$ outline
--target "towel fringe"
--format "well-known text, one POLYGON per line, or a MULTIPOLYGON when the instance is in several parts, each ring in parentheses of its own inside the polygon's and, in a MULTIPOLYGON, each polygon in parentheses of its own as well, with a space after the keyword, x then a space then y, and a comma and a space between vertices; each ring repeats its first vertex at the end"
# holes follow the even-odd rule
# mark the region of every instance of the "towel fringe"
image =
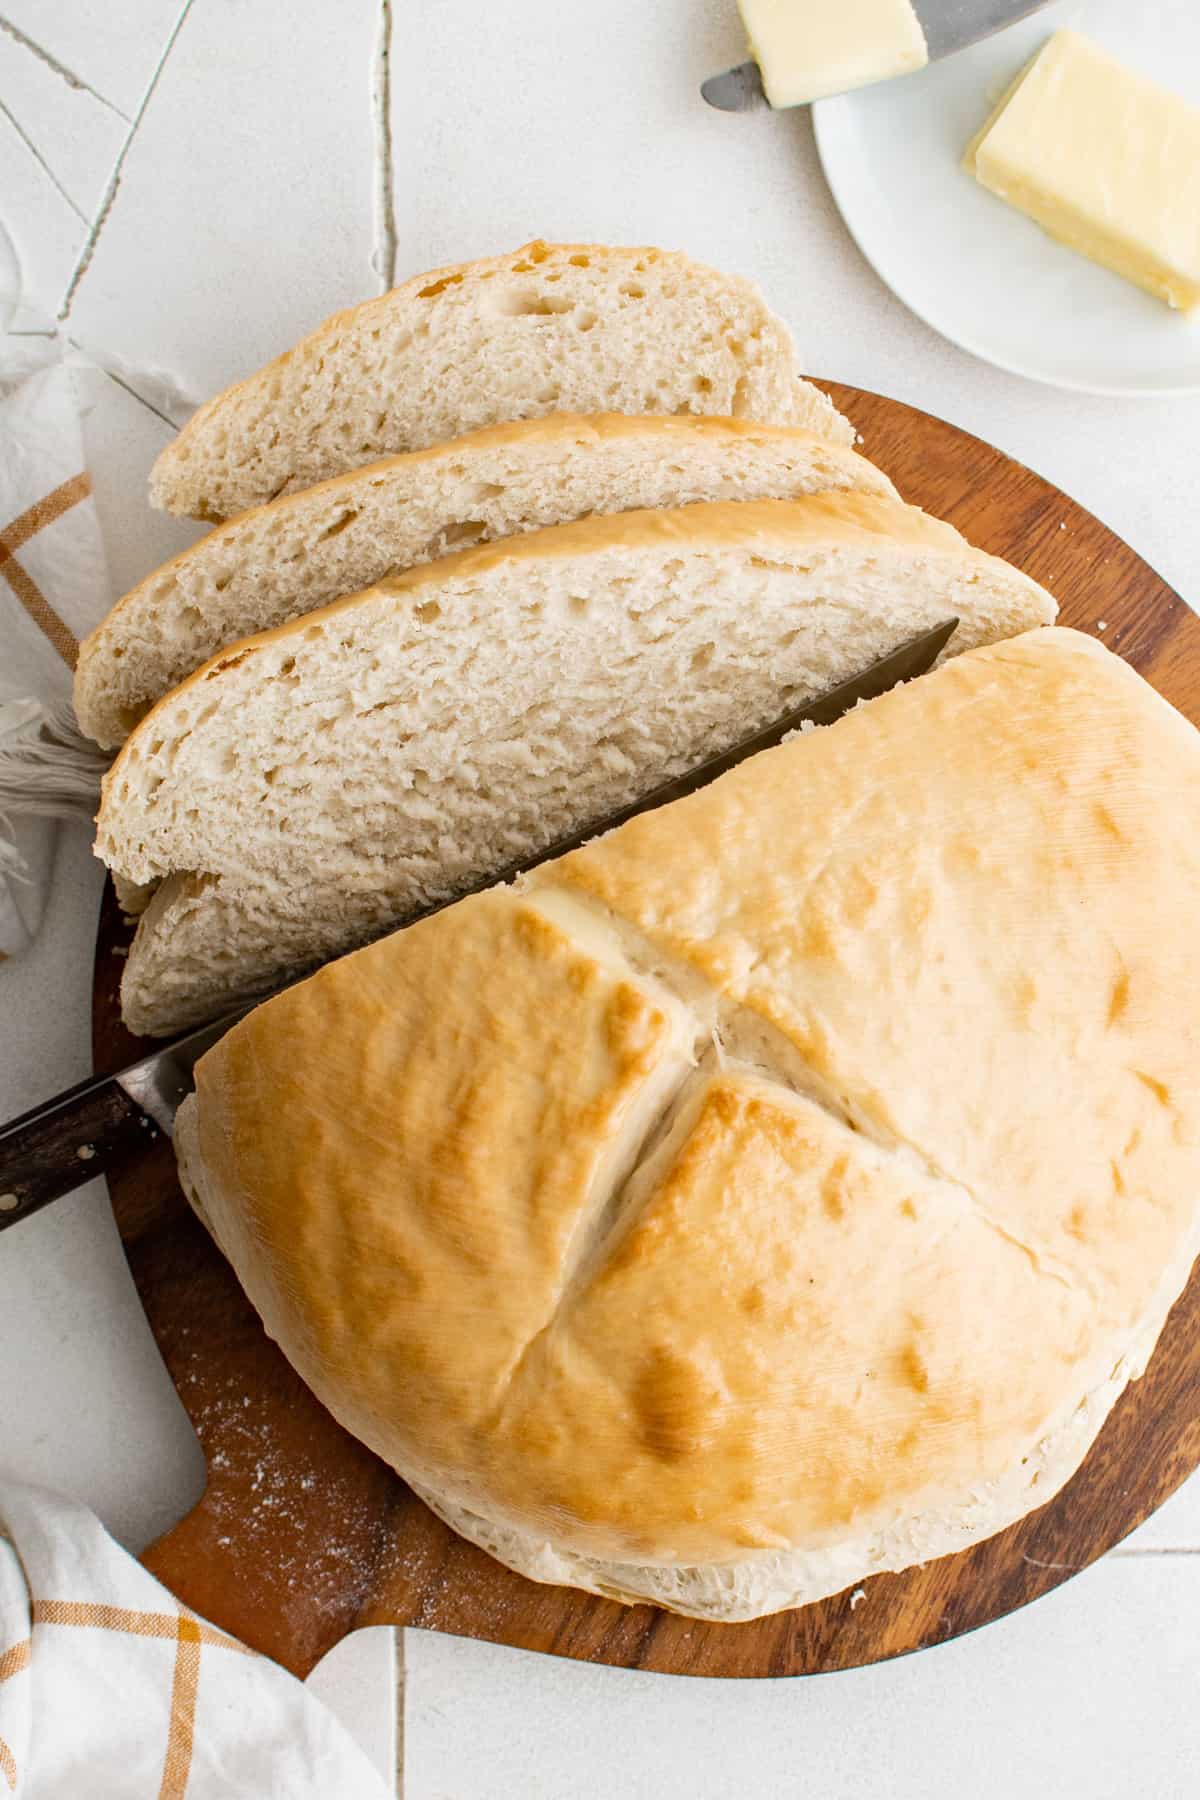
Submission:
POLYGON ((12 821, 18 817, 36 816, 91 821, 97 809, 101 779, 112 759, 81 733, 69 701, 46 704, 32 697, 0 703, 0 878, 27 879, 27 868, 15 842, 12 821))

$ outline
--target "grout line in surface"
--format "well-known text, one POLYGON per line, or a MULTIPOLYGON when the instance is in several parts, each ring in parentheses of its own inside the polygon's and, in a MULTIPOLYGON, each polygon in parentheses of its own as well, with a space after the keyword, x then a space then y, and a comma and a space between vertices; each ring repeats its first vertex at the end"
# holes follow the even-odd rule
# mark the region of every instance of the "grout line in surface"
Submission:
POLYGON ((372 76, 372 110, 374 130, 375 170, 374 199, 374 244, 371 261, 384 293, 394 286, 397 251, 394 212, 394 175, 391 109, 390 60, 393 29, 392 0, 380 0, 378 33, 372 76))
POLYGON ((0 14, 0 30, 47 67, 71 88, 88 93, 98 102, 128 124, 129 116, 119 107, 4 16, 0 14))
POLYGON ((1200 1547, 1132 1546, 1117 1545, 1108 1553, 1111 1558, 1135 1558, 1200 1556, 1200 1547))
POLYGON ((59 194, 79 220, 86 226, 88 222, 87 216, 68 192, 38 148, 5 101, 0 97, 0 112, 9 122, 25 146, 59 194))
POLYGON ((394 1781, 396 1800, 404 1800, 405 1693, 406 1685, 405 1639, 406 1633, 404 1627, 392 1626, 394 1663, 394 1730, 395 1752, 394 1781))
POLYGON ((119 152, 98 210, 94 218, 57 313, 60 322, 68 317, 78 288, 90 264, 103 227, 110 213, 120 185, 125 161, 174 45, 192 7, 193 0, 185 0, 170 32, 158 61, 151 75, 137 110, 119 152))

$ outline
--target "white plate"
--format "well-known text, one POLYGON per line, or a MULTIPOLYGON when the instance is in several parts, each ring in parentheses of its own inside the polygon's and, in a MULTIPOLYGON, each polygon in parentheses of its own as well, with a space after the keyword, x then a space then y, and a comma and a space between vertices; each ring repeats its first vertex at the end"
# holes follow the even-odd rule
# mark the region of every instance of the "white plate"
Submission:
POLYGON ((962 152, 1006 84, 1053 30, 1069 23, 1098 40, 1122 60, 1200 104, 1200 5, 1197 0, 1156 0, 1152 6, 1123 0, 1055 5, 990 39, 919 73, 819 103, 813 109, 817 143, 827 179, 848 229, 882 278, 912 311, 959 346, 1007 370, 1066 388, 1123 396, 1200 391, 1200 313, 1181 314, 1055 242, 1037 226, 980 187, 961 167, 962 152))

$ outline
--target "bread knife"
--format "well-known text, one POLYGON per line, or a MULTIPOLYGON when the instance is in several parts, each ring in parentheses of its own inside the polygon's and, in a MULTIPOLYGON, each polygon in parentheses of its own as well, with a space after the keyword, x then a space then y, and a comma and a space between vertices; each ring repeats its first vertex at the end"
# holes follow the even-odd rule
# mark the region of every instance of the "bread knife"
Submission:
MULTIPOLYGON (((1051 0, 911 0, 924 35, 930 63, 968 47, 1043 9, 1051 0)), ((702 82, 700 92, 712 107, 729 112, 742 112, 769 107, 757 63, 750 60, 702 82)), ((795 0, 795 4, 804 4, 807 0, 795 0)))
MULTIPOLYGON (((158 1049, 116 1073, 90 1078, 0 1127, 0 1232, 138 1151, 159 1134, 171 1135, 177 1108, 194 1087, 194 1064, 222 1035, 266 996, 262 996, 158 1049)), ((946 646, 959 622, 955 617, 918 636, 824 696, 790 711, 770 726, 659 787, 631 805, 417 913, 397 929, 429 917, 468 894, 510 882, 604 834, 636 816, 699 790, 756 752, 771 748, 805 724, 830 725, 858 704, 928 671, 946 646)))

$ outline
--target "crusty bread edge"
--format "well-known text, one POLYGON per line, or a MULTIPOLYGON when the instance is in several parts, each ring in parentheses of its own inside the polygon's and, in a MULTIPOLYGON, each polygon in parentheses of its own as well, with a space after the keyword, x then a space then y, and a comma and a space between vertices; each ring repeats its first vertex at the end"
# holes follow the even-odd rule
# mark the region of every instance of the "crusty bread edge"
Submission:
POLYGON ((1084 1395, 1068 1418, 1045 1435, 1024 1462, 947 1506, 905 1516, 884 1528, 830 1547, 761 1553, 740 1561, 677 1567, 623 1563, 581 1556, 508 1524, 484 1518, 400 1470, 419 1498, 453 1530, 523 1576, 545 1584, 570 1586, 627 1604, 653 1604, 682 1615, 717 1622, 744 1622, 817 1602, 881 1573, 896 1572, 965 1550, 1004 1529, 1051 1500, 1078 1469, 1127 1383, 1141 1373, 1165 1320, 1165 1313, 1118 1364, 1108 1379, 1084 1395))
MULTIPOLYGON (((326 499, 335 505, 374 483, 407 470, 450 463, 454 458, 502 450, 507 446, 561 441, 586 434, 598 441, 622 442, 642 438, 708 438, 715 444, 731 441, 794 443, 800 451, 808 447, 853 470, 857 466, 871 471, 883 498, 901 499, 887 475, 854 449, 799 426, 773 424, 713 415, 649 415, 558 413, 487 426, 425 448, 380 459, 251 508, 223 522, 157 568, 118 599, 106 615, 81 641, 74 679, 75 710, 84 730, 90 733, 100 718, 91 701, 93 667, 117 625, 140 603, 147 590, 210 556, 216 548, 241 534, 251 521, 267 515, 278 518, 299 515, 326 499)), ((103 742, 112 734, 106 732, 97 740, 103 742)))

